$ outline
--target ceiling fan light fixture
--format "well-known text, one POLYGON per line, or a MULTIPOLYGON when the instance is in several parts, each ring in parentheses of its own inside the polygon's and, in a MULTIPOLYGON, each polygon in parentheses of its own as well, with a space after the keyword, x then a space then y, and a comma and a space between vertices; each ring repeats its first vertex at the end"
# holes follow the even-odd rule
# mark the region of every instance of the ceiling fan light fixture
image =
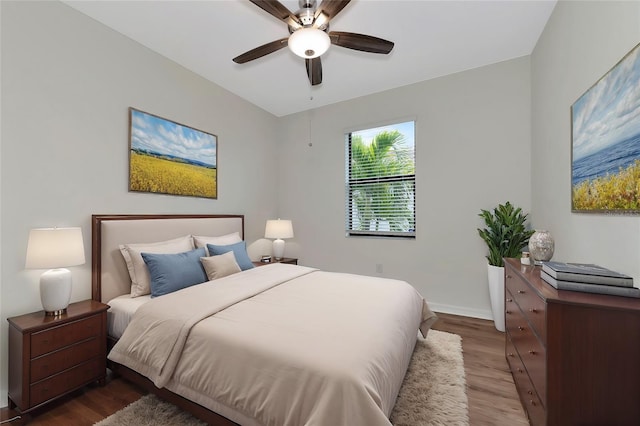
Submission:
POLYGON ((298 56, 307 59, 311 59, 320 56, 326 52, 330 46, 331 41, 327 33, 321 30, 311 27, 306 27, 295 31, 289 36, 288 45, 292 52, 298 56))

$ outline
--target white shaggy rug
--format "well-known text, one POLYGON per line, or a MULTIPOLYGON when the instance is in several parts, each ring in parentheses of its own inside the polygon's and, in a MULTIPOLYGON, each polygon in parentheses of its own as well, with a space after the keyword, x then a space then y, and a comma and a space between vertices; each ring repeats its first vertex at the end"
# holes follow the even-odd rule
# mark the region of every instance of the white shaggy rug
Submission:
MULTIPOLYGON (((390 417, 392 424, 396 426, 465 426, 469 424, 465 376, 460 336, 431 329, 426 340, 419 338, 394 409, 390 417)), ((178 408, 160 400, 153 395, 147 395, 95 425, 96 426, 200 426, 205 424, 178 408)))

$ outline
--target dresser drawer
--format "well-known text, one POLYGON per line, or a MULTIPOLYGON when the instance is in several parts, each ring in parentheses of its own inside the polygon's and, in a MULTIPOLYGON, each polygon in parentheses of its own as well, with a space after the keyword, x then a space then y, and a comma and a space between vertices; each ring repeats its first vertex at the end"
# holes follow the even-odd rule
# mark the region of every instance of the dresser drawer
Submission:
POLYGON ((505 280, 507 290, 510 292, 514 302, 519 306, 526 318, 531 324, 542 341, 546 343, 546 304, 543 299, 539 296, 521 279, 508 273, 505 280))
POLYGON ((506 357, 509 364, 520 399, 529 417, 530 423, 533 426, 546 424, 546 412, 544 407, 540 400, 523 364, 509 336, 507 334, 506 349, 506 357))
POLYGON ((546 350, 532 330, 529 323, 522 312, 519 308, 515 308, 507 314, 506 327, 509 335, 518 355, 522 362, 524 367, 540 398, 543 403, 546 401, 546 350))
POLYGON ((91 359, 99 355, 101 351, 101 341, 96 337, 91 339, 36 358, 31 361, 31 374, 30 383, 33 383, 78 364, 91 359))
POLYGON ((104 361, 98 357, 89 361, 39 382, 32 384, 30 392, 31 398, 30 403, 30 407, 34 406, 86 384, 103 376, 105 372, 100 368, 104 361))
POLYGON ((520 313, 520 309, 516 302, 514 297, 511 293, 508 288, 505 291, 505 325, 507 328, 512 327, 517 327, 522 320, 522 314, 520 313))
POLYGON ((101 334, 102 318, 98 315, 94 315, 83 319, 35 333, 31 334, 31 357, 34 358, 40 355, 56 350, 101 334))

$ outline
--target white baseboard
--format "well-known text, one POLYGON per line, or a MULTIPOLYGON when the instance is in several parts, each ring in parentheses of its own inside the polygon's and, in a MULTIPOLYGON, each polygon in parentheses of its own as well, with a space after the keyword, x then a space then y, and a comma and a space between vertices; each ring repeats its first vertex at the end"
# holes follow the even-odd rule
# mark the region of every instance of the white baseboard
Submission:
POLYGON ((492 314, 490 310, 484 310, 472 309, 464 307, 458 306, 450 305, 428 302, 429 306, 431 310, 437 313, 438 312, 463 316, 469 317, 489 320, 493 320, 492 314))

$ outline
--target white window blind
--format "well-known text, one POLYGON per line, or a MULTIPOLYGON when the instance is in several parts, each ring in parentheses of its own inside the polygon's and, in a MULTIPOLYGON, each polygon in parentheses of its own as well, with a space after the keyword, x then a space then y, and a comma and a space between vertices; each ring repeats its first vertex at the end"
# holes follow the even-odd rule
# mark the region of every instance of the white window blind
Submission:
POLYGON ((415 237, 415 147, 414 135, 415 123, 412 121, 386 126, 346 133, 346 235, 386 236, 399 237, 415 237))

